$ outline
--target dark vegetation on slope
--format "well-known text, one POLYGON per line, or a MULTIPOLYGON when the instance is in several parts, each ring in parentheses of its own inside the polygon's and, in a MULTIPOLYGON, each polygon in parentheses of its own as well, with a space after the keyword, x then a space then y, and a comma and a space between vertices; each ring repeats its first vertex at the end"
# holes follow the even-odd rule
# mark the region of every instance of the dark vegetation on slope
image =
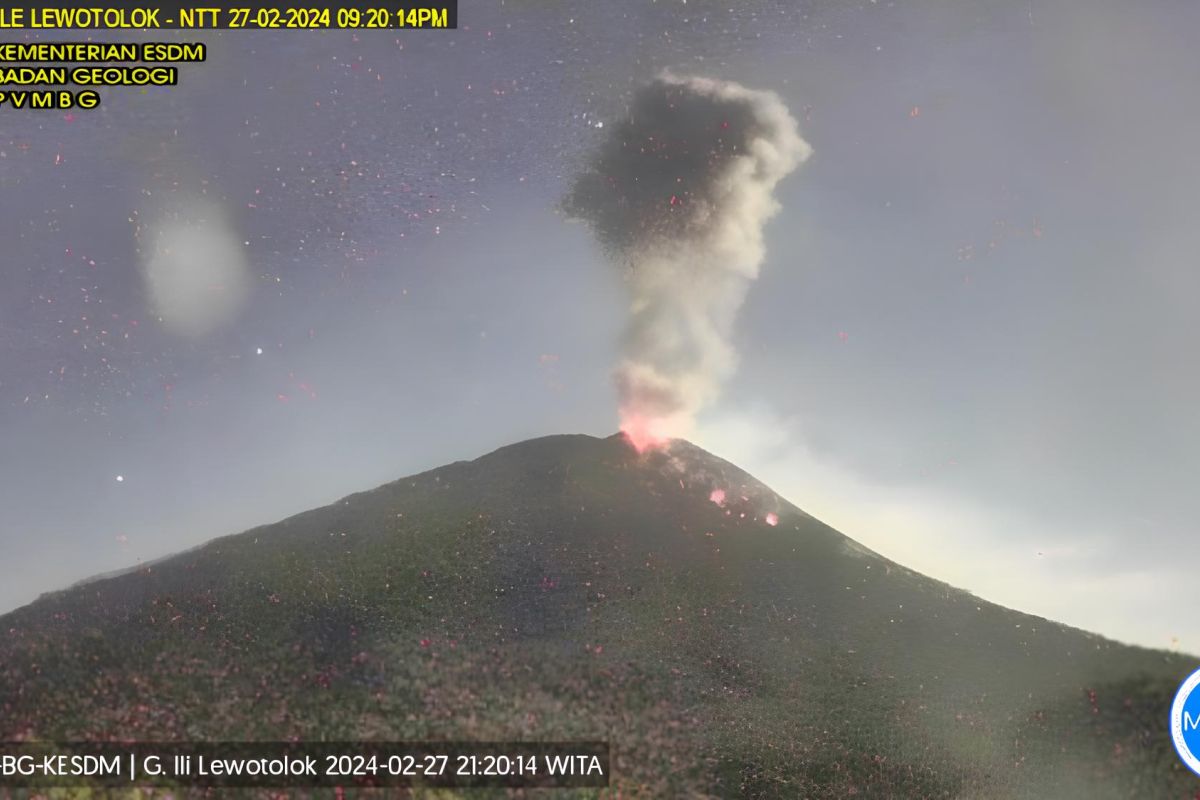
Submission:
POLYGON ((557 436, 533 440, 402 480, 122 575, 75 586, 0 618, 0 739, 99 740, 607 739, 614 745, 614 796, 1036 798, 1192 797, 1197 784, 1172 753, 1164 719, 1175 687, 1195 663, 1186 657, 1131 647, 991 604, 881 558, 795 508, 737 468, 681 441, 668 453, 640 457, 618 437, 557 436), (724 506, 709 500, 713 488, 726 491, 724 506))

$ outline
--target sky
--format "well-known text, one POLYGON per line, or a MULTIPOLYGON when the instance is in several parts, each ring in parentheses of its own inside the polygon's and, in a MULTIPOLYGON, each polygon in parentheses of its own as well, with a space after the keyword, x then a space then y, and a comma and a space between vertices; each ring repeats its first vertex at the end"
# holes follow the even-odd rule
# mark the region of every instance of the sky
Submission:
POLYGON ((1188 582, 1200 516, 1200 378, 1196 207, 1200 56, 1188 35, 1200 26, 1200 6, 1175 2, 736 2, 536 3, 462 0, 455 32, 227 32, 154 37, 206 43, 207 62, 183 66, 178 87, 106 91, 97 111, 0 113, 0 613, 95 574, 147 561, 410 474, 533 436, 559 432, 612 433, 618 424, 613 372, 629 308, 622 280, 585 226, 563 214, 563 197, 638 89, 665 69, 775 92, 791 111, 813 155, 774 190, 781 210, 765 225, 765 257, 732 329, 737 368, 690 438, 747 469, 797 505, 883 555, 984 598, 1128 642, 1200 653, 1188 582))

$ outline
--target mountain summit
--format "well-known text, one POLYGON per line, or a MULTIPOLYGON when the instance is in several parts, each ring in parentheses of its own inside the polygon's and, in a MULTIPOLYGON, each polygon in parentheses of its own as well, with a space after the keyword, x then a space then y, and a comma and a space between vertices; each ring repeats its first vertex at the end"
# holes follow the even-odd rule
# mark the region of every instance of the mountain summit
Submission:
POLYGON ((1166 722, 1172 691, 1193 664, 1187 657, 1127 646, 984 601, 887 560, 802 512, 739 468, 683 441, 641 456, 620 435, 603 439, 578 435, 539 438, 403 479, 138 569, 53 593, 0 619, 0 739, 87 740, 608 740, 614 755, 613 796, 1054 798, 1185 797, 1196 784, 1171 751, 1166 722))

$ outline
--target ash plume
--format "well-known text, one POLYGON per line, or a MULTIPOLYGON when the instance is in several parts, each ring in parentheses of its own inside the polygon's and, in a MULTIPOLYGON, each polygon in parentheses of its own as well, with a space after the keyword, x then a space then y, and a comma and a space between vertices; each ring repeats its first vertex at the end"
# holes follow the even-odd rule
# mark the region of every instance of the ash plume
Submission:
POLYGON ((587 222, 610 258, 625 269, 631 308, 615 376, 620 406, 621 427, 639 450, 687 433, 700 409, 712 402, 737 361, 730 337, 736 316, 764 258, 763 227, 779 208, 773 194, 778 182, 812 154, 784 103, 774 93, 752 90, 731 82, 664 74, 636 92, 627 117, 616 125, 589 164, 576 179, 565 202, 566 212, 587 222))

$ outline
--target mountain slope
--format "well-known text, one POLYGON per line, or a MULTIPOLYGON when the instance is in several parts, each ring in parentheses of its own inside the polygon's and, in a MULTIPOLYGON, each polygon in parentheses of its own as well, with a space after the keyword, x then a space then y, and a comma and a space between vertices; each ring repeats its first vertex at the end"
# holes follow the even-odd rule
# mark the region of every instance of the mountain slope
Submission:
POLYGON ((340 502, 206 545, 138 571, 76 586, 0 618, 0 739, 538 739, 605 739, 612 742, 619 796, 908 797, 1188 797, 1197 784, 1172 753, 1164 722, 1174 688, 1194 664, 1186 657, 1135 648, 999 607, 893 564, 810 517, 740 470, 683 441, 666 452, 639 456, 619 437, 556 436, 527 441, 345 498, 340 502))

